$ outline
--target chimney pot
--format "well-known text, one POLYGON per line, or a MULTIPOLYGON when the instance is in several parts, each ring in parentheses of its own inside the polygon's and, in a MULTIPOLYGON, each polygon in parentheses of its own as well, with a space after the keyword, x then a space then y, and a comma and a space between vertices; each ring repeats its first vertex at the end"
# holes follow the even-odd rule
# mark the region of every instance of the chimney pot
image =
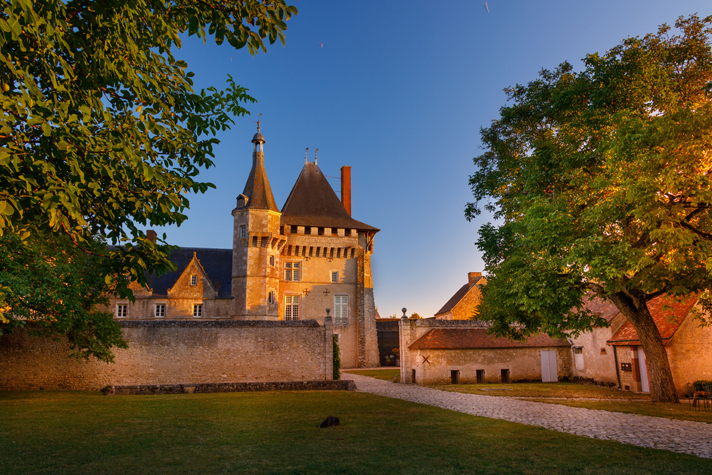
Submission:
POLYGON ((347 212, 351 216, 351 166, 341 166, 341 200, 344 207, 347 212))
POLYGON ((157 237, 157 233, 153 230, 148 230, 146 233, 146 235, 148 239, 149 240, 155 244, 156 242, 157 237))

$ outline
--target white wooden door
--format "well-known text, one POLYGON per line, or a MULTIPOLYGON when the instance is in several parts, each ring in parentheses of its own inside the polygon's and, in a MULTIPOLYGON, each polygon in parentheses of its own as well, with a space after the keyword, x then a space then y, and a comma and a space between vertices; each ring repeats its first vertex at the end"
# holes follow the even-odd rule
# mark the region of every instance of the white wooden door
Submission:
POLYGON ((642 392, 648 393, 650 392, 649 385, 648 373, 647 368, 647 361, 643 349, 639 345, 638 350, 638 360, 641 379, 641 388, 642 392))
POLYGON ((556 350, 541 350, 541 357, 542 382, 558 382, 557 364, 556 357, 556 350))

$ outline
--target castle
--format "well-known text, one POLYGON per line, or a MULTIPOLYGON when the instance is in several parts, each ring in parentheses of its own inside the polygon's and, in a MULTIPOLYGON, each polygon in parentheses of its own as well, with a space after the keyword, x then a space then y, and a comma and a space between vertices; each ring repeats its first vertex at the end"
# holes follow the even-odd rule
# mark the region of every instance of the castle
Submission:
POLYGON ((281 211, 277 208, 264 165, 264 138, 259 127, 253 138, 252 168, 242 193, 237 196, 237 204, 233 212, 233 249, 180 248, 172 251, 169 257, 178 270, 161 276, 149 276, 149 289, 133 286, 135 302, 113 298, 111 304, 118 320, 235 320, 292 321, 312 319, 323 325, 327 312, 333 317, 334 331, 340 347, 343 367, 369 367, 379 365, 371 260, 374 236, 380 230, 351 218, 351 169, 347 166, 341 167, 341 201, 315 162, 307 161, 281 211))

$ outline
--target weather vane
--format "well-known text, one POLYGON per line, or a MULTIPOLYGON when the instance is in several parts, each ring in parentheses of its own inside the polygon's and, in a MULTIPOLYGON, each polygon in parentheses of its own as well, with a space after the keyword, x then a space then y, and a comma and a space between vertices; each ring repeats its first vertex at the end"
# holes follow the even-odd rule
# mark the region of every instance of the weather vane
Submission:
POLYGON ((317 163, 317 154, 319 149, 317 148, 315 151, 315 166, 317 163))
POLYGON ((309 149, 309 148, 308 146, 305 150, 305 166, 308 162, 307 153, 309 149))

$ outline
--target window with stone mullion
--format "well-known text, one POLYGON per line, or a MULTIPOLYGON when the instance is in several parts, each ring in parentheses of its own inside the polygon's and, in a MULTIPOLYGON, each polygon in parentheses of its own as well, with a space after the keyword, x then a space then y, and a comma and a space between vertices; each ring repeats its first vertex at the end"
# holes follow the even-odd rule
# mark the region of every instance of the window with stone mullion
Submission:
POLYGON ((335 317, 334 322, 336 324, 348 324, 348 296, 344 295, 336 295, 334 298, 335 317))
POLYGON ((288 321, 291 320, 299 320, 299 296, 291 296, 287 295, 289 296, 285 296, 285 308, 284 319, 288 321))

